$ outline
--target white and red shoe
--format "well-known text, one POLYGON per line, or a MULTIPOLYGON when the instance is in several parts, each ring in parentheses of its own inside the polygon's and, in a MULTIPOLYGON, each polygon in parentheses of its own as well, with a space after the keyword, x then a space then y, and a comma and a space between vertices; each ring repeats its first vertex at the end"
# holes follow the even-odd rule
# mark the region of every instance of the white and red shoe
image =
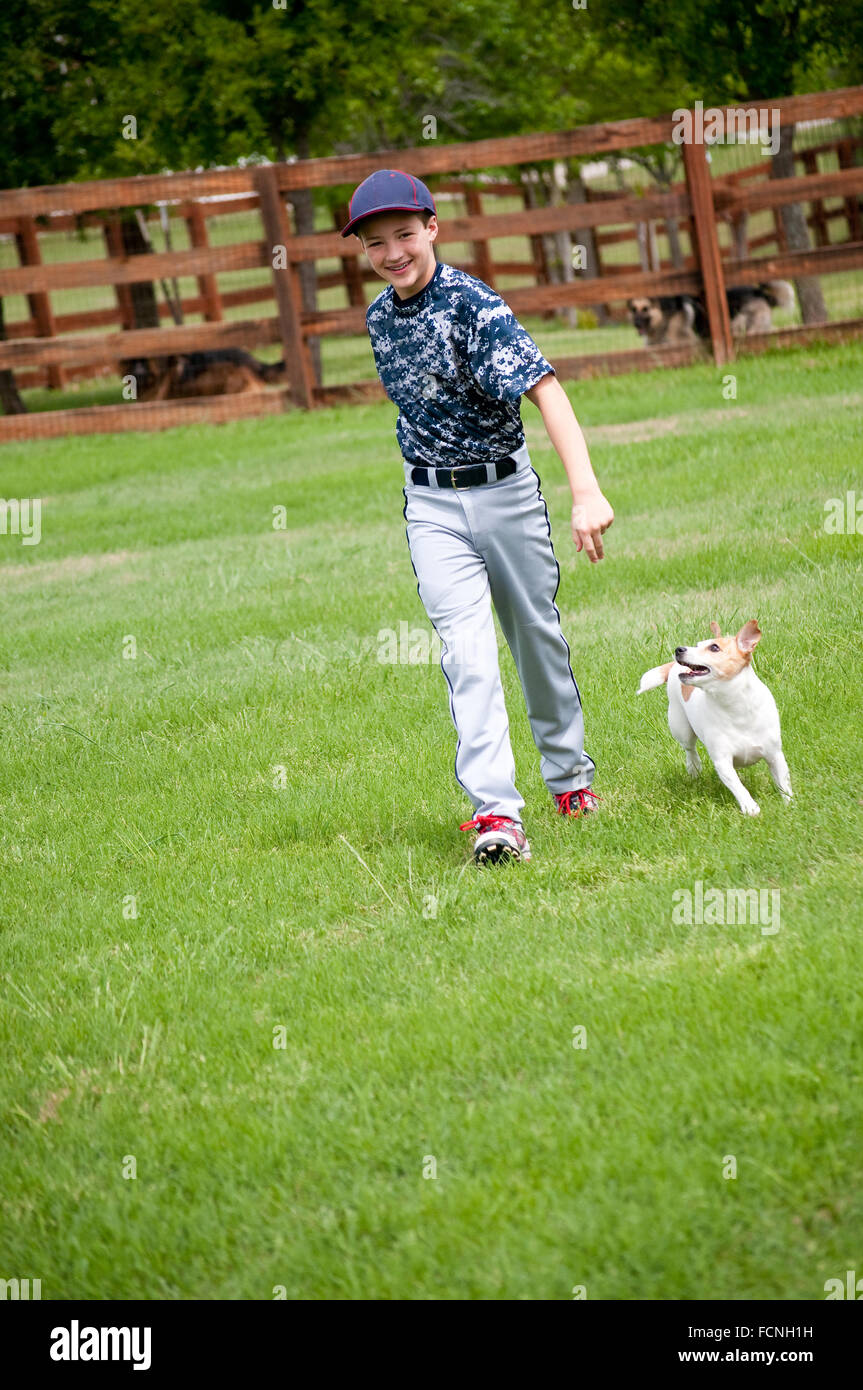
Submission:
POLYGON ((594 812, 598 809, 597 802, 602 799, 590 789, 586 788, 553 795, 558 813, 564 815, 579 818, 594 812))
POLYGON ((474 859, 477 865, 502 862, 511 859, 527 862, 531 859, 530 847, 521 825, 510 818, 496 815, 477 815, 470 821, 459 826, 462 831, 474 830, 478 831, 473 848, 474 859))

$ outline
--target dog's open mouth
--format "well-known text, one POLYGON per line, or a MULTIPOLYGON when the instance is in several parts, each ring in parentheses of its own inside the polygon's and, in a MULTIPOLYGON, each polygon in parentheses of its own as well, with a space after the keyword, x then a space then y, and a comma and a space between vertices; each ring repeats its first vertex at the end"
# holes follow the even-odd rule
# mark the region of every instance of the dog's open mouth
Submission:
MULTIPOLYGON (((709 667, 688 662, 682 661, 680 664, 688 668, 685 675, 708 675, 712 673, 709 667)), ((681 675, 680 679, 684 679, 684 675, 681 675)))

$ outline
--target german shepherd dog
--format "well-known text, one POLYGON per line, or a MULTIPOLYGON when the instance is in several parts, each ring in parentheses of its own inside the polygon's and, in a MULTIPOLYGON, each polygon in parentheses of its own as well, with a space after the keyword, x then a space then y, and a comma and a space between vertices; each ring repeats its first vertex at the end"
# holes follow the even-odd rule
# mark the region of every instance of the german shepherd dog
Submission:
MULTIPOLYGON (((628 305, 632 322, 647 346, 687 343, 710 339, 709 327, 705 304, 701 297, 682 295, 652 298, 646 297, 630 299, 628 305)), ((793 287, 787 281, 775 280, 753 286, 727 288, 726 294, 732 334, 738 336, 766 332, 771 328, 771 308, 776 307, 791 308, 794 304, 793 287)))
POLYGON ((266 384, 285 380, 285 363, 264 364, 242 349, 228 348, 166 357, 140 358, 123 363, 124 374, 135 376, 138 401, 152 401, 264 391, 266 384))

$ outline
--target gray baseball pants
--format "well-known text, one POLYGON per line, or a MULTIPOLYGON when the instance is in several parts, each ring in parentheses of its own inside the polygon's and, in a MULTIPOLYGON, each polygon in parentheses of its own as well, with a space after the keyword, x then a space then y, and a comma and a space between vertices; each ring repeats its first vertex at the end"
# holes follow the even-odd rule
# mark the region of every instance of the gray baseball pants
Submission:
POLYGON ((420 599, 442 645, 441 665, 449 688, 451 715, 458 735, 454 772, 478 815, 495 814, 520 822, 524 803, 515 786, 515 769, 499 667, 492 603, 513 656, 523 690, 533 737, 541 756, 541 773, 551 793, 587 788, 593 780, 595 765, 585 751, 582 706, 555 600, 561 576, 551 543, 550 519, 525 445, 511 456, 517 460, 518 470, 505 479, 467 489, 438 488, 411 483, 411 465, 405 460, 404 513, 408 543, 420 599))

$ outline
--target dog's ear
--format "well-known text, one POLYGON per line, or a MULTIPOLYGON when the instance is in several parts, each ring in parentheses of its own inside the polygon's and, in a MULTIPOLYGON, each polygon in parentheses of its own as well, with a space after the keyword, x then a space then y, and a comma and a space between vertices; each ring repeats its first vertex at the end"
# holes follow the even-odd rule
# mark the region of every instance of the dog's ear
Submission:
POLYGON ((736 636, 737 645, 742 652, 749 653, 754 649, 761 637, 762 633, 756 620, 749 620, 736 636))
POLYGON ((721 629, 719 624, 715 621, 711 621, 709 626, 712 634, 716 638, 721 637, 721 629))

